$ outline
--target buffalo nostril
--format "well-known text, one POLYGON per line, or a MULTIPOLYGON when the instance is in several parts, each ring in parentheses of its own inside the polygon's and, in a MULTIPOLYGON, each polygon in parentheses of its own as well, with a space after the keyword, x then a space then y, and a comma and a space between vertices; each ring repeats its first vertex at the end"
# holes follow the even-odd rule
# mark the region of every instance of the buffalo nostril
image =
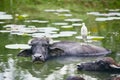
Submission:
POLYGON ((35 61, 45 61, 44 55, 37 53, 33 55, 32 59, 35 61))

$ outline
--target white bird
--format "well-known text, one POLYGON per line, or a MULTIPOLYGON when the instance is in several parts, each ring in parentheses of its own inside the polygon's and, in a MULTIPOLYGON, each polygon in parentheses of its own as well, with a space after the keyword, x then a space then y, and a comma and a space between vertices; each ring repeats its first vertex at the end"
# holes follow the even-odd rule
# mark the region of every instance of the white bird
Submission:
POLYGON ((81 35, 85 43, 86 39, 87 41, 87 36, 88 32, 87 27, 86 28, 85 23, 82 23, 81 31, 81 35))

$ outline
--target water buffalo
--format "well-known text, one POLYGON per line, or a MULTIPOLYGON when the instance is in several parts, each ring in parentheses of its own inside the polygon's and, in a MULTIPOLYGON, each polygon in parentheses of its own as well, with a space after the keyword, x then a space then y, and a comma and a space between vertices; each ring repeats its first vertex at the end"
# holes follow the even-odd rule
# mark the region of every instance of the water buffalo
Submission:
POLYGON ((78 42, 74 42, 66 41, 56 42, 52 44, 50 44, 50 42, 48 38, 45 37, 41 38, 35 38, 30 41, 29 45, 31 45, 31 48, 29 49, 24 50, 19 53, 18 56, 23 56, 25 57, 32 56, 33 63, 35 61, 45 61, 50 58, 52 57, 61 56, 78 56, 76 57, 81 56, 102 56, 107 54, 110 53, 110 50, 108 50, 104 48, 89 44, 85 44, 85 43, 83 44, 78 42))
POLYGON ((115 62, 111 57, 106 57, 104 58, 103 58, 97 61, 91 62, 81 63, 80 65, 76 65, 78 66, 78 70, 82 70, 91 71, 97 71, 108 72, 112 72, 116 73, 120 72, 120 65, 115 62))

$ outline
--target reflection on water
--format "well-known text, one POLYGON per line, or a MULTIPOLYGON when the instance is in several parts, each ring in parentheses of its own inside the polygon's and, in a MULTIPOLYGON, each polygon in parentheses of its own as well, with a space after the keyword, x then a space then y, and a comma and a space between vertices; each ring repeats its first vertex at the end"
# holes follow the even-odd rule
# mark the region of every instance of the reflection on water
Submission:
POLYGON ((14 76, 15 74, 14 73, 15 69, 14 65, 15 67, 14 62, 15 61, 11 58, 9 58, 8 61, 8 68, 6 68, 3 74, 3 76, 5 79, 6 80, 14 80, 14 76))
POLYGON ((81 62, 85 62, 92 61, 96 60, 98 58, 71 58, 73 57, 69 58, 63 58, 55 59, 45 62, 47 63, 35 64, 33 63, 27 60, 28 61, 21 61, 17 59, 12 59, 14 58, 9 57, 7 63, 2 63, 5 64, 0 67, 4 68, 4 71, 0 73, 0 78, 3 80, 63 80, 69 76, 79 76, 83 77, 87 80, 96 80, 100 79, 101 80, 105 79, 105 80, 110 77, 114 75, 108 73, 104 73, 98 72, 77 71, 76 67, 77 67, 76 65, 81 62), (103 74, 105 75, 102 75, 103 74))

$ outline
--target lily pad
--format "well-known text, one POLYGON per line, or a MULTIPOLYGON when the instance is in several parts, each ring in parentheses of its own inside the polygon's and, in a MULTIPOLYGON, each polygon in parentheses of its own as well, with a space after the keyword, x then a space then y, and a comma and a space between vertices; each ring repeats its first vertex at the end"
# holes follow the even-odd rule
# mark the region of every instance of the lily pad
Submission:
POLYGON ((0 15, 0 20, 4 20, 13 19, 12 15, 6 14, 2 15, 0 15))
POLYGON ((49 32, 58 31, 60 30, 54 27, 40 27, 42 28, 38 28, 36 29, 40 32, 49 32))
POLYGON ((87 12, 88 15, 97 15, 101 13, 98 12, 87 12))
POLYGON ((106 21, 108 19, 104 18, 96 18, 95 21, 106 21))
POLYGON ((88 14, 96 16, 111 16, 107 13, 102 13, 96 12, 92 12, 90 13, 86 13, 88 14))
POLYGON ((61 13, 70 12, 70 10, 66 9, 55 9, 57 10, 53 9, 46 9, 43 11, 48 12, 54 12, 61 13))
POLYGON ((68 34, 73 35, 73 34, 77 34, 77 32, 73 31, 61 31, 60 34, 64 34, 64 35, 68 34))
POLYGON ((29 23, 30 22, 42 23, 48 23, 50 21, 40 20, 28 20, 24 21, 29 23))
POLYGON ((31 37, 44 37, 44 36, 52 38, 57 38, 61 36, 59 34, 55 34, 43 33, 35 33, 31 35, 33 36, 31 37))
POLYGON ((120 11, 120 9, 106 9, 109 11, 120 11))
POLYGON ((73 35, 74 34, 65 34, 61 33, 59 34, 53 34, 49 37, 54 38, 65 37, 69 37, 73 35))
POLYGON ((74 26, 70 25, 67 25, 63 26, 60 27, 64 28, 72 28, 74 26))
POLYGON ((62 22, 55 22, 57 23, 52 23, 52 24, 60 26, 68 25, 68 23, 62 22))
POLYGON ((37 29, 35 28, 22 28, 24 29, 20 32, 25 33, 33 33, 37 32, 37 29))
POLYGON ((94 12, 90 12, 86 14, 97 16, 102 16, 106 17, 113 16, 120 16, 120 13, 119 12, 115 12, 105 13, 94 12))
POLYGON ((77 22, 84 21, 82 19, 72 18, 70 19, 66 19, 63 21, 73 22, 77 22))
POLYGON ((49 36, 52 38, 59 38, 60 36, 60 34, 53 34, 49 36))
POLYGON ((82 24, 80 23, 73 23, 72 26, 82 26, 82 24))
POLYGON ((96 18, 95 21, 104 21, 115 20, 119 20, 120 18, 120 17, 109 17, 105 18, 96 18))
POLYGON ((73 36, 73 34, 60 34, 60 37, 68 37, 73 36))
POLYGON ((9 45, 5 45, 5 48, 12 49, 30 49, 32 47, 27 44, 7 44, 9 45))
POLYGON ((19 25, 13 24, 9 24, 2 27, 7 28, 23 28, 27 25, 19 25))
POLYGON ((66 9, 58 9, 55 11, 59 13, 64 12, 70 12, 70 10, 66 9))
POLYGON ((34 33, 33 32, 32 37, 43 37, 47 35, 48 34, 42 33, 34 33))
MULTIPOLYGON (((105 38, 101 36, 100 36, 87 36, 87 39, 90 40, 101 40, 105 38)), ((76 36, 77 39, 83 39, 82 36, 76 36)))
POLYGON ((120 18, 120 17, 108 17, 109 20, 119 20, 120 18))
POLYGON ((56 12, 56 10, 52 9, 47 9, 43 11, 47 12, 56 12))
POLYGON ((9 33, 11 31, 5 30, 0 30, 1 33, 9 33))
POLYGON ((64 37, 69 37, 73 35, 74 34, 67 34, 62 33, 58 34, 54 34, 50 35, 51 38, 55 38, 64 37))

